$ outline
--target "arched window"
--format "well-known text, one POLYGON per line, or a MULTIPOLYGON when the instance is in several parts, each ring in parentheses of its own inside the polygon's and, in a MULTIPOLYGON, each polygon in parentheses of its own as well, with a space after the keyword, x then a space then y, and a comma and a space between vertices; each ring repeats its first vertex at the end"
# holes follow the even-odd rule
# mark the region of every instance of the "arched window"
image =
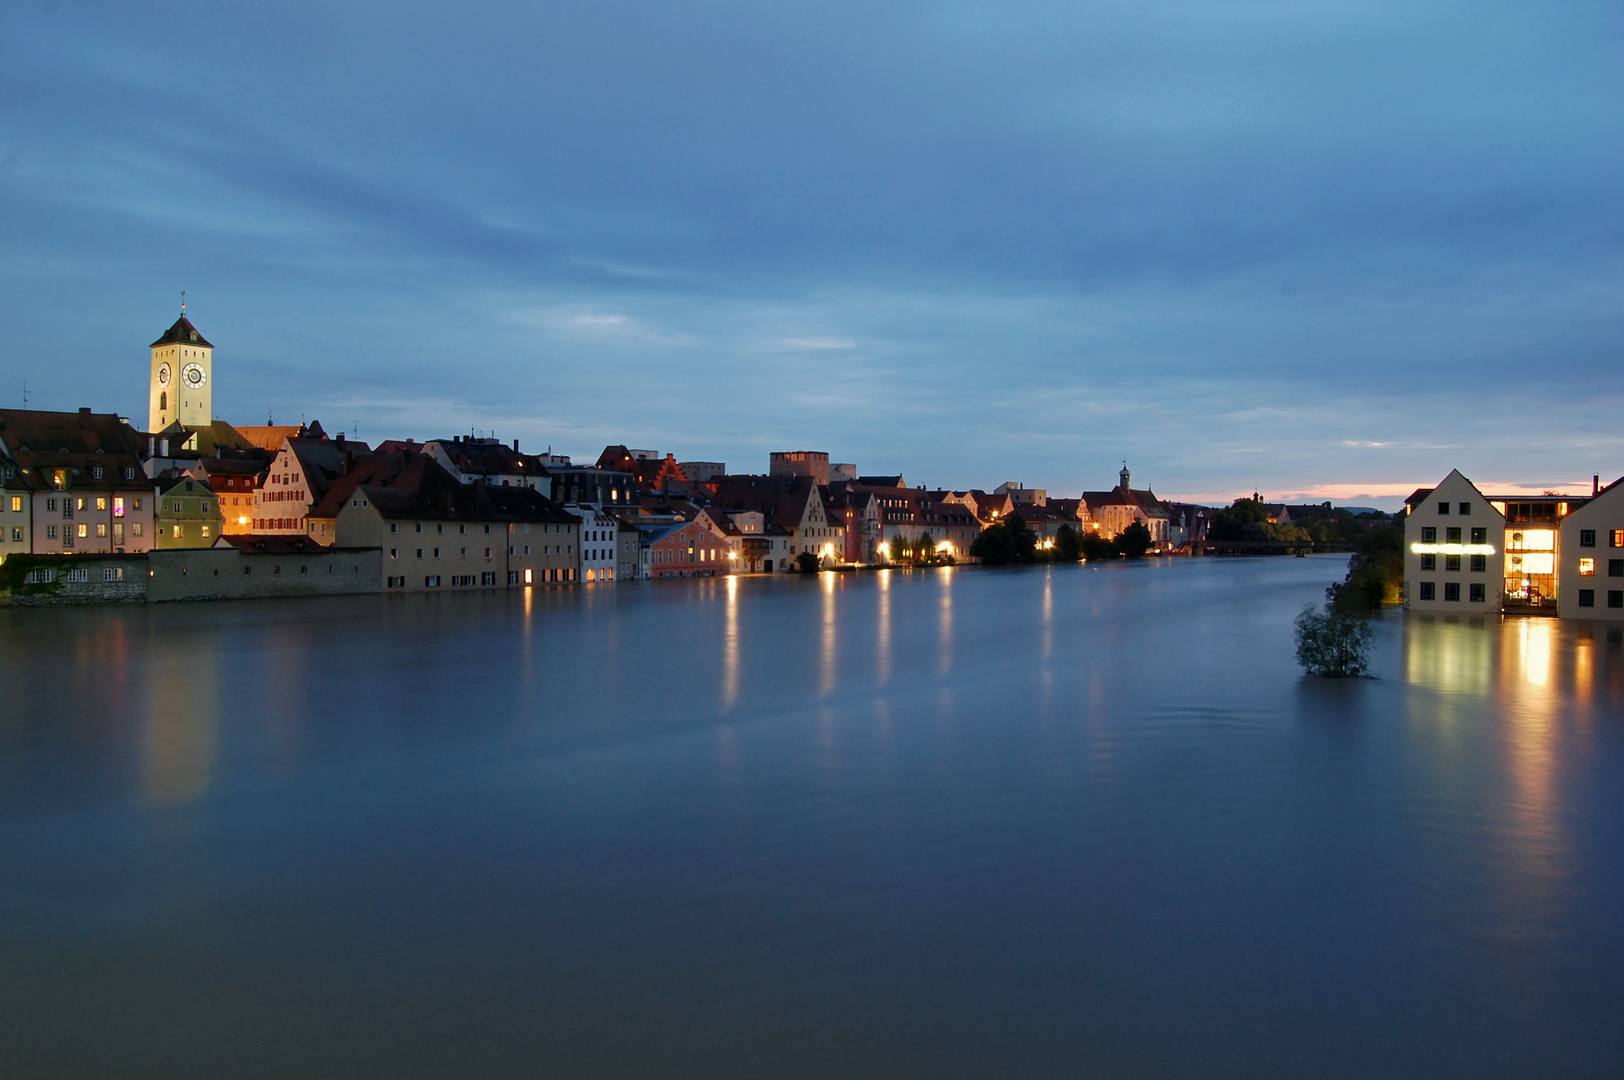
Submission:
POLYGON ((161 391, 159 405, 161 411, 167 410, 167 391, 161 391))

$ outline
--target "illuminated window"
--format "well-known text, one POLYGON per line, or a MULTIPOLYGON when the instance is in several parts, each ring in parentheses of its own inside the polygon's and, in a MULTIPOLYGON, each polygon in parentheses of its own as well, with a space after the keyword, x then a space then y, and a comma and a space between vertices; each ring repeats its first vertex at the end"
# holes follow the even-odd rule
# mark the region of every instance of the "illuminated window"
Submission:
POLYGON ((1582 576, 1593 576, 1595 572, 1595 560, 1592 558, 1581 558, 1579 561, 1579 574, 1582 576))
POLYGON ((1581 529, 1579 536, 1579 547, 1596 547, 1596 530, 1590 529, 1581 529))
POLYGON ((1612 530, 1609 535, 1610 539, 1610 546, 1615 548, 1624 547, 1624 530, 1612 530))
POLYGON ((106 523, 98 523, 96 527, 96 536, 104 538, 108 535, 106 523))
POLYGON ((12 496, 10 500, 10 508, 12 512, 21 512, 23 500, 21 496, 12 496))
POLYGON ((172 527, 173 533, 173 538, 177 539, 182 538, 183 533, 182 532, 183 527, 180 525, 175 525, 172 527))

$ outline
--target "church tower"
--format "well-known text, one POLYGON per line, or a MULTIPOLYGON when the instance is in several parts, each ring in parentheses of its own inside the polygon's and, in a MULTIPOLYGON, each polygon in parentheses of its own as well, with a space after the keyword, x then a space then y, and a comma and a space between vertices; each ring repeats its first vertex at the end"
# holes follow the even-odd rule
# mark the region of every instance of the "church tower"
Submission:
POLYGON ((189 431, 209 427, 213 421, 212 402, 212 345, 202 337, 185 315, 183 304, 181 316, 151 347, 151 373, 149 391, 149 432, 159 432, 176 422, 189 431))

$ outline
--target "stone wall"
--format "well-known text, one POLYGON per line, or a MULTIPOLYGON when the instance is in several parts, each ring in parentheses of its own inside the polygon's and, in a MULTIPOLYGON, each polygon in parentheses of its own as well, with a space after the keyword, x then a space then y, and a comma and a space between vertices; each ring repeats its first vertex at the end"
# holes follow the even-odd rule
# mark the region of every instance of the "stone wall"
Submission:
POLYGON ((214 599, 233 599, 381 593, 382 569, 380 548, 332 548, 314 553, 245 553, 233 547, 210 548, 155 551, 149 554, 151 575, 147 583, 147 598, 153 602, 214 599))

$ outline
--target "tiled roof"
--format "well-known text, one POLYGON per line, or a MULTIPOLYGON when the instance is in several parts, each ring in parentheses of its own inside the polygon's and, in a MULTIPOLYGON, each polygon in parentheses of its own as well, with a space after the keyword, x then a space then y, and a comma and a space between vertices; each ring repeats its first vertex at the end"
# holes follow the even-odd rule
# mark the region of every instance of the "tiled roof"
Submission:
POLYGON ((195 327, 183 314, 168 330, 148 347, 156 347, 160 345, 178 343, 212 348, 211 344, 198 333, 195 327))

